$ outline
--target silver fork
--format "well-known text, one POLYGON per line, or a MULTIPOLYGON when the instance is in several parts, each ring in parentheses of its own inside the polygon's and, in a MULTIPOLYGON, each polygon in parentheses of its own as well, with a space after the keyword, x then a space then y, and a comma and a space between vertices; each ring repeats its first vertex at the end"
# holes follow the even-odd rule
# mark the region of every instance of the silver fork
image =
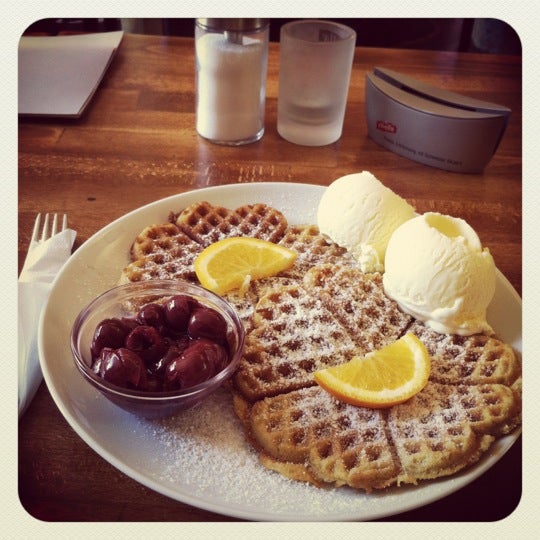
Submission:
POLYGON ((59 229, 59 216, 55 213, 52 217, 52 226, 51 223, 51 218, 49 214, 45 214, 43 226, 41 224, 43 214, 39 213, 36 218, 35 222, 23 269, 24 269, 29 261, 30 255, 37 247, 55 235, 67 229, 67 215, 63 214, 60 231, 59 229))
POLYGON ((36 218, 25 262, 19 278, 19 413, 19 417, 23 414, 33 397, 42 378, 36 340, 39 314, 48 295, 48 288, 62 263, 63 255, 55 254, 49 265, 40 265, 47 253, 48 246, 44 243, 67 229, 67 214, 61 218, 56 214, 45 214, 42 226, 42 216, 40 212, 36 218))

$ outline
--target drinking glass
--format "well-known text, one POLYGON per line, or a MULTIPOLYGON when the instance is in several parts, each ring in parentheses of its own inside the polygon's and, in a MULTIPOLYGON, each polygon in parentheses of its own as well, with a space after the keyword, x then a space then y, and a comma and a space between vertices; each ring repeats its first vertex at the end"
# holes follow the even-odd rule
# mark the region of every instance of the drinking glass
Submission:
POLYGON ((279 134, 285 139, 296 144, 308 146, 320 146, 330 144, 338 140, 341 136, 356 41, 356 31, 342 24, 321 20, 299 20, 284 24, 280 33, 280 56, 277 129, 279 134))

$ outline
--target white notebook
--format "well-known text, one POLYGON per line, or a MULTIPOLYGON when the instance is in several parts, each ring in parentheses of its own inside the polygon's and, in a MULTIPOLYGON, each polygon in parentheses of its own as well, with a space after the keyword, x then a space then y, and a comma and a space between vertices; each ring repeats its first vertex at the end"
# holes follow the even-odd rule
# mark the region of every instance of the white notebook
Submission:
POLYGON ((18 53, 18 111, 20 115, 79 117, 89 103, 113 58, 123 36, 122 30, 95 34, 89 34, 43 37, 24 36, 20 39, 18 53))

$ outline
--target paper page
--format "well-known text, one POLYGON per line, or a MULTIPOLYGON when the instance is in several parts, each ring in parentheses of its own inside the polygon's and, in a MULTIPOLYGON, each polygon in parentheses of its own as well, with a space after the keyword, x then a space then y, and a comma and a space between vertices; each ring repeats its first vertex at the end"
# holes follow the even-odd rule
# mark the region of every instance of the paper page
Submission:
POLYGON ((20 115, 80 116, 96 90, 119 45, 123 35, 122 31, 94 34, 42 37, 23 36, 19 43, 18 66, 18 111, 20 115))

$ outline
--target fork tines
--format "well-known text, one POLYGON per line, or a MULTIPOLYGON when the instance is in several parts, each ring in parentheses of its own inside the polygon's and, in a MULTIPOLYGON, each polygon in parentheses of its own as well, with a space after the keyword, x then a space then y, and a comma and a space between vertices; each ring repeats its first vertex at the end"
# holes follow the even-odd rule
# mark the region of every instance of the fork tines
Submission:
MULTIPOLYGON (((36 218, 32 234, 31 241, 38 241, 36 240, 45 241, 50 237, 55 235, 59 232, 58 227, 58 214, 55 213, 52 218, 52 225, 51 230, 49 236, 49 229, 50 217, 49 213, 45 214, 45 217, 42 229, 41 226, 41 218, 43 214, 39 213, 36 218), (39 239, 39 232, 41 228, 41 236, 39 239)), ((63 214, 61 231, 67 230, 67 215, 63 214)))

